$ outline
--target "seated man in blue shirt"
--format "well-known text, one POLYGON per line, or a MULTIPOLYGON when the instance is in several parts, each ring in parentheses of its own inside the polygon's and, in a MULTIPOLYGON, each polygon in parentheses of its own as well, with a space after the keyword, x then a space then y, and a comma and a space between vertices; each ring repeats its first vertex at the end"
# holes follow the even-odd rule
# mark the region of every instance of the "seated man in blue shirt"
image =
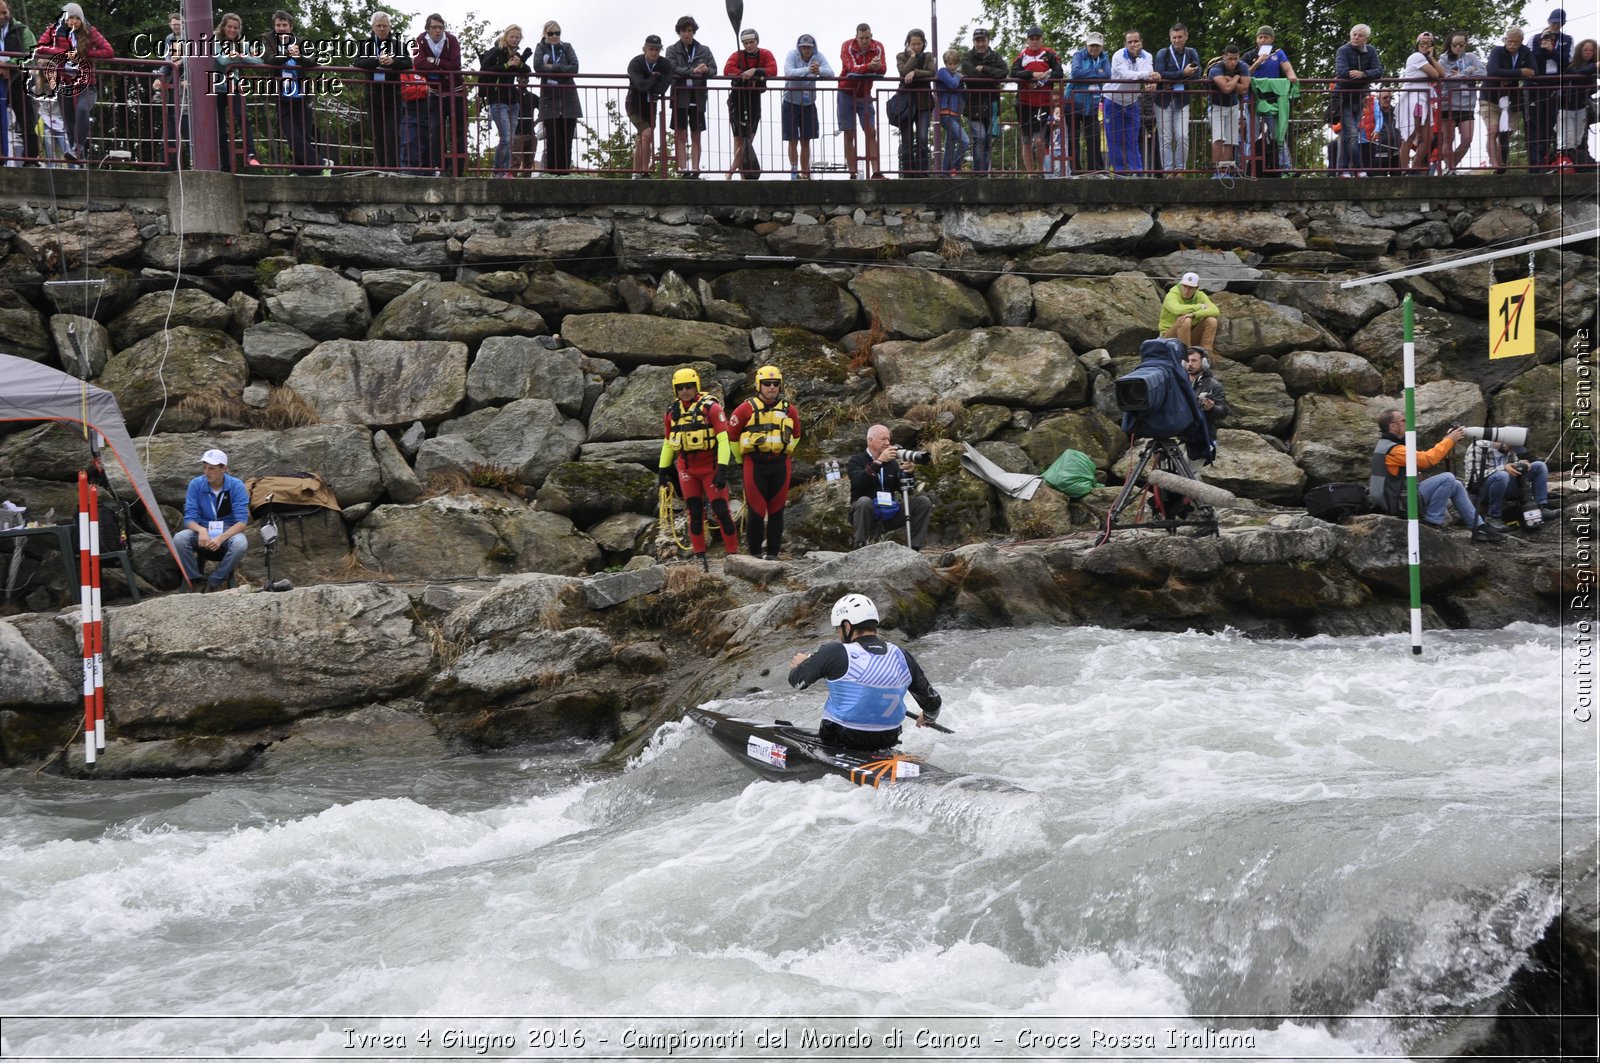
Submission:
POLYGON ((826 643, 814 653, 797 652, 791 660, 790 685, 803 690, 822 678, 829 684, 818 734, 825 743, 865 751, 887 749, 898 743, 906 711, 904 699, 907 691, 915 695, 922 712, 917 726, 926 726, 936 719, 943 701, 910 653, 883 640, 877 633, 879 615, 873 602, 862 594, 847 594, 834 605, 830 619, 839 641, 826 643))
POLYGON ((202 576, 200 566, 205 560, 219 563, 202 589, 210 591, 224 586, 246 551, 245 529, 249 520, 249 495, 242 481, 227 473, 227 455, 219 449, 209 449, 202 457, 203 472, 188 484, 183 518, 185 527, 175 535, 173 541, 191 589, 197 589, 202 576))

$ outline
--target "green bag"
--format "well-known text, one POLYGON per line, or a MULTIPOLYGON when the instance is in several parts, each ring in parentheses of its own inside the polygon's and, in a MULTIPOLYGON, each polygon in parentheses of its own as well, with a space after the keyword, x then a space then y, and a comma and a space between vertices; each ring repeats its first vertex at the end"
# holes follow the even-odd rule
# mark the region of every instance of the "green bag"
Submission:
POLYGON ((1087 454, 1067 448, 1042 475, 1046 483, 1072 498, 1084 497, 1098 486, 1094 461, 1087 454))

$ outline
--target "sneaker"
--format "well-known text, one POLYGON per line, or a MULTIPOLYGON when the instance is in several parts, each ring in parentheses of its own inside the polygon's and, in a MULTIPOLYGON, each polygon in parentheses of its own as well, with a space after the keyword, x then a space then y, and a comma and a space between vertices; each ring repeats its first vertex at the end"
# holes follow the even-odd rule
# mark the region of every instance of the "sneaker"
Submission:
POLYGON ((791 170, 791 181, 799 181, 801 178, 798 170, 791 170))
POLYGON ((1424 526, 1438 530, 1443 530, 1443 525, 1442 523, 1430 521, 1425 518, 1420 518, 1419 523, 1424 526))
POLYGON ((763 559, 767 561, 775 562, 779 561, 779 555, 774 553, 763 554, 763 559))
POLYGON ((247 156, 246 163, 247 167, 259 168, 263 165, 254 154, 252 154, 247 156))
POLYGON ((1360 178, 1367 178, 1369 175, 1367 171, 1360 171, 1355 175, 1360 178))
POLYGON ((853 539, 850 545, 850 549, 853 550, 863 548, 868 545, 867 540, 853 539))
POLYGON ((329 177, 333 176, 333 172, 334 160, 327 158, 321 160, 323 169, 321 175, 325 177, 329 177))
POLYGON ((1471 532, 1471 543, 1499 543, 1505 541, 1505 535, 1486 523, 1480 525, 1471 532))

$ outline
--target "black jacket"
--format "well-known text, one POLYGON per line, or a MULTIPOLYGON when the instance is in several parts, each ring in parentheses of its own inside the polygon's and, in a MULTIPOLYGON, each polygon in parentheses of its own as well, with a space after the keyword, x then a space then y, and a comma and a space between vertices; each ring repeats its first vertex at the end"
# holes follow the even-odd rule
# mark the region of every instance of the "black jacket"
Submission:
POLYGON ((889 490, 899 501, 902 471, 897 461, 880 467, 874 463, 869 453, 864 450, 850 457, 847 468, 850 481, 852 502, 864 497, 874 497, 879 490, 889 490), (882 475, 880 484, 880 470, 882 475))

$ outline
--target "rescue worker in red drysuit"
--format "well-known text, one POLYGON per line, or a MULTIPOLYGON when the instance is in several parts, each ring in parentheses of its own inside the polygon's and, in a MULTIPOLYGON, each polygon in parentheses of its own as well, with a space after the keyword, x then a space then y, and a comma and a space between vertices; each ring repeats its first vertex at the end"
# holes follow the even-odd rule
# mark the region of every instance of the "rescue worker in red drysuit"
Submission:
POLYGON ((665 435, 658 468, 659 483, 677 490, 686 501, 692 548, 703 569, 709 569, 704 531, 705 505, 708 499, 728 555, 738 553, 738 541, 728 502, 727 467, 731 455, 723 409, 715 397, 701 392, 699 376, 692 368, 675 371, 672 380, 676 398, 664 415, 665 435))
POLYGON ((782 372, 776 365, 765 365, 756 372, 757 395, 738 406, 728 421, 731 450, 743 467, 748 553, 776 562, 783 533, 783 513, 792 476, 791 455, 801 435, 797 408, 782 399, 782 372))

